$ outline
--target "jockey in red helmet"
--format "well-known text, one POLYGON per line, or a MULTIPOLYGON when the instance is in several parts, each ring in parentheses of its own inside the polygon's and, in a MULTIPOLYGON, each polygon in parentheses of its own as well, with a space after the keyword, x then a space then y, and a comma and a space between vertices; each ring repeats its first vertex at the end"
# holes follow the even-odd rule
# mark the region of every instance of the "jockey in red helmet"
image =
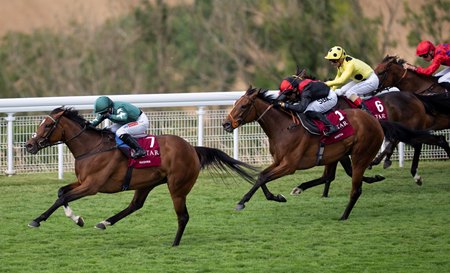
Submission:
POLYGON ((403 65, 405 69, 409 69, 417 72, 417 73, 426 75, 430 76, 434 73, 439 69, 441 64, 447 67, 434 76, 439 77, 438 82, 445 88, 450 91, 450 44, 445 43, 434 46, 430 41, 426 40, 419 43, 416 49, 416 55, 422 58, 426 61, 431 63, 428 67, 424 68, 417 66, 417 67, 407 63, 403 65))
POLYGON ((279 86, 280 94, 279 98, 288 99, 295 102, 294 103, 290 103, 282 101, 276 101, 275 105, 301 113, 305 113, 307 117, 320 120, 329 130, 323 133, 326 135, 330 135, 338 131, 338 128, 329 121, 324 113, 332 109, 337 103, 337 96, 327 85, 322 82, 308 79, 302 80, 298 77, 292 76, 283 79, 279 86))

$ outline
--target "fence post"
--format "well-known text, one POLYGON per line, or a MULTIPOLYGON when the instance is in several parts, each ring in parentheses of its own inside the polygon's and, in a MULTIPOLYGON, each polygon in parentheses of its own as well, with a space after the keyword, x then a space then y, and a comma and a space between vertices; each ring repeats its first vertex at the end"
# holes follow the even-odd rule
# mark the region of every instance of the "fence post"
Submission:
POLYGON ((398 153, 399 163, 399 167, 403 168, 404 166, 404 144, 403 142, 399 142, 398 147, 398 153))
POLYGON ((15 120, 14 113, 9 113, 6 115, 8 115, 5 119, 7 122, 7 170, 4 172, 9 176, 11 176, 15 174, 14 165, 14 152, 13 147, 14 143, 13 138, 14 138, 13 129, 13 121, 15 120))
POLYGON ((63 151, 64 145, 65 144, 61 143, 59 144, 58 145, 58 178, 59 180, 63 180, 64 178, 64 169, 63 165, 64 161, 64 156, 63 151))
POLYGON ((203 133, 204 129, 203 131, 204 124, 203 121, 203 117, 205 113, 204 107, 202 106, 201 105, 198 109, 197 113, 198 115, 198 137, 197 146, 202 146, 203 144, 203 137, 204 139, 203 133))
POLYGON ((233 130, 233 158, 237 160, 239 159, 239 154, 238 150, 239 146, 239 138, 238 128, 237 128, 233 130))

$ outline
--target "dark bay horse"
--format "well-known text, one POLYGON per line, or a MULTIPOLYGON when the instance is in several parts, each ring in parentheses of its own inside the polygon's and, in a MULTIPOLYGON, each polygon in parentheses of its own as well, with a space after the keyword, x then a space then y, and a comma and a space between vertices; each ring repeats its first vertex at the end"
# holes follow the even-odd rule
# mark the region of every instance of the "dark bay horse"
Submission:
MULTIPOLYGON (((286 175, 292 174, 297 170, 307 169, 317 166, 317 155, 320 144, 320 136, 311 134, 301 126, 292 127, 292 117, 286 112, 271 108, 271 100, 266 91, 250 87, 242 97, 236 101, 234 106, 223 123, 224 129, 229 132, 247 123, 257 121, 268 137, 270 152, 274 160, 272 164, 260 173, 257 181, 248 193, 244 195, 235 208, 239 210, 245 209, 245 203, 249 201, 260 186, 267 199, 279 202, 287 202, 282 195, 274 195, 268 190, 266 183, 286 175)), ((384 137, 382 125, 374 117, 363 111, 356 109, 344 109, 347 117, 354 130, 354 135, 325 147, 322 158, 319 165, 325 165, 325 170, 335 168, 339 160, 350 155, 352 159, 352 188, 350 194, 350 199, 340 219, 346 220, 362 192, 362 179, 365 171, 381 147, 384 137)), ((394 123, 384 123, 395 127, 394 123)))
MULTIPOLYGON (((417 98, 414 94, 406 92, 387 92, 376 96, 383 102, 387 115, 389 121, 397 122, 408 128, 415 130, 429 130, 430 125, 435 121, 435 116, 427 112, 424 105, 421 100, 417 98)), ((421 139, 417 139, 413 142, 409 143, 414 149, 414 154, 411 167, 410 172, 417 185, 422 185, 422 178, 418 172, 418 167, 422 144, 426 144, 438 146, 444 149, 450 158, 450 148, 444 136, 436 136, 424 134, 421 139)), ((390 159, 393 153, 395 148, 401 140, 397 139, 392 139, 387 142, 386 147, 374 160, 369 167, 379 164, 385 156, 384 168, 388 168, 392 163, 390 159)), ((340 109, 355 108, 350 101, 343 98, 339 98, 336 108, 340 109)), ((306 74, 305 69, 301 70, 297 68, 296 76, 302 78, 315 78, 306 74)), ((315 185, 314 183, 306 182, 301 184, 297 187, 300 191, 304 190, 315 185)), ((329 178, 322 196, 328 196, 329 178)), ((383 107, 381 104, 376 107, 383 107)))
MULTIPOLYGON (((104 193, 113 193, 120 192, 128 169, 128 158, 117 148, 113 132, 106 130, 100 130, 88 125, 85 119, 78 114, 74 109, 60 107, 55 109, 42 121, 33 137, 26 144, 27 151, 34 154, 41 149, 63 141, 75 158, 75 171, 78 180, 59 189, 57 200, 49 209, 30 223, 29 227, 39 227, 41 222, 47 220, 56 209, 64 205, 65 214, 81 226, 85 224, 81 217, 74 215, 68 203, 89 195, 94 195, 99 192, 104 193)), ((255 170, 252 166, 234 159, 218 149, 193 146, 182 138, 174 135, 155 136, 160 148, 161 160, 161 166, 141 169, 133 169, 129 189, 135 191, 133 199, 128 207, 111 217, 99 223, 96 227, 103 229, 107 226, 112 225, 142 207, 150 191, 158 185, 167 184, 178 220, 178 228, 172 246, 178 246, 189 219, 189 215, 186 205, 186 197, 194 185, 198 177, 200 170, 208 166, 222 170, 232 170, 250 182, 254 182, 252 174, 255 170)))
POLYGON ((426 128, 433 130, 440 130, 450 128, 450 96, 448 91, 437 82, 437 78, 416 73, 416 72, 403 68, 403 65, 406 61, 396 56, 391 56, 387 55, 378 66, 374 70, 378 76, 380 81, 379 85, 379 89, 382 89, 392 87, 397 87, 403 92, 414 93, 424 104, 431 116, 427 121, 426 128), (432 98, 438 98, 436 100, 432 98))

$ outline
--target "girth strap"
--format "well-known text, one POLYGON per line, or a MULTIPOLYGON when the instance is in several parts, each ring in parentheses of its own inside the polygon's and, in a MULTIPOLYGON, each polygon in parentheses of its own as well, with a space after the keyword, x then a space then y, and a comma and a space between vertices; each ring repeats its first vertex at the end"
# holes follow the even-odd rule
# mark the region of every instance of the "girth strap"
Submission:
POLYGON ((133 168, 132 166, 129 166, 125 175, 122 187, 122 191, 124 191, 128 190, 130 185, 131 179, 133 168))

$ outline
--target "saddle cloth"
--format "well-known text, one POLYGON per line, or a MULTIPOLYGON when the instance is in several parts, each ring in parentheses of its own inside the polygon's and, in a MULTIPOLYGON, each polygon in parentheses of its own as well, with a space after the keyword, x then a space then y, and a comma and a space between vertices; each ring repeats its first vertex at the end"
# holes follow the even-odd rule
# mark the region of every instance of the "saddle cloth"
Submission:
POLYGON ((131 148, 127 145, 120 139, 116 135, 116 142, 119 148, 128 158, 128 166, 135 168, 144 168, 157 166, 161 166, 160 150, 159 145, 157 141, 156 136, 152 135, 148 135, 142 138, 138 138, 137 141, 142 148, 146 150, 147 155, 139 158, 133 159, 131 156, 131 148))
MULTIPOLYGON (((387 120, 388 118, 385 105, 384 104, 378 97, 374 96, 366 100, 364 100, 364 103, 372 114, 373 116, 379 120, 387 120)), ((343 97, 352 108, 357 108, 357 106, 351 101, 345 97, 343 97)))
POLYGON ((320 141, 325 145, 331 144, 337 142, 354 134, 354 130, 347 118, 347 116, 345 112, 341 110, 334 110, 326 113, 327 117, 333 125, 337 126, 339 130, 335 133, 328 136, 323 135, 323 131, 329 130, 321 121, 317 120, 309 120, 303 113, 298 115, 303 127, 311 133, 322 136, 320 141))

